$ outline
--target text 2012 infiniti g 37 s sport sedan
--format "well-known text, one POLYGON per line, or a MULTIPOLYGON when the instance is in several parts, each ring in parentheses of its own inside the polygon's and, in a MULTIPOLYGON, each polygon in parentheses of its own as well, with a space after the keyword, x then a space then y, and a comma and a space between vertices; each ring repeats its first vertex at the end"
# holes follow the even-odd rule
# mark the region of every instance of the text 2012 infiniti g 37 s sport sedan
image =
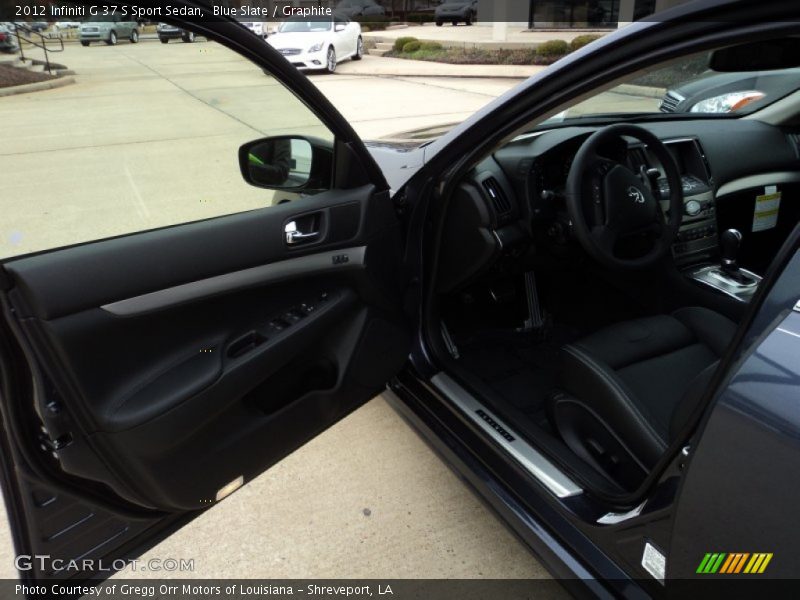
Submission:
MULTIPOLYGON (((647 22, 632 24, 568 56, 441 135, 404 143, 364 143, 327 99, 277 51, 231 21, 211 18, 173 23, 224 45, 271 75, 267 82, 219 74, 232 87, 192 92, 239 119, 235 129, 225 130, 212 118, 200 124, 205 141, 178 150, 170 140, 144 155, 131 144, 110 151, 88 185, 119 186, 119 201, 99 205, 98 236, 8 255, 0 262, 0 355, 3 485, 18 554, 111 561, 145 549, 245 484, 383 389, 396 408, 505 521, 573 594, 597 597, 704 597, 730 583, 774 597, 790 595, 785 583, 800 574, 800 537, 797 530, 800 454, 800 85, 733 112, 660 112, 660 96, 710 69, 720 73, 787 72, 800 66, 800 35, 795 2, 754 3, 718 0, 687 3, 647 22), (192 184, 208 174, 227 186, 195 218, 153 229, 151 215, 129 210, 151 195, 165 213, 186 194, 198 206, 205 192, 192 184), (166 192, 136 176, 185 157, 187 168, 166 192), (101 229, 124 205, 127 231, 101 229)), ((25 582, 103 578, 96 561, 60 570, 43 561, 20 573, 25 582)), ((56 153, 40 167, 41 178, 64 177, 56 153)), ((97 106, 97 122, 116 106, 97 106)))

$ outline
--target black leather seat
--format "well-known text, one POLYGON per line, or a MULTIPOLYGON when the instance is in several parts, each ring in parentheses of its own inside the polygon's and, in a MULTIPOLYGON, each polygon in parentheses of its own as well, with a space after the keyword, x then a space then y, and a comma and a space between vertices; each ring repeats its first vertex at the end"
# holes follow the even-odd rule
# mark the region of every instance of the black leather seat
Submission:
POLYGON ((629 321, 611 326, 563 348, 560 376, 561 393, 554 395, 549 406, 551 419, 563 438, 574 451, 607 472, 623 471, 621 478, 635 485, 636 476, 647 472, 659 458, 695 407, 717 364, 733 337, 736 325, 724 316, 704 308, 683 308, 671 314, 629 321))

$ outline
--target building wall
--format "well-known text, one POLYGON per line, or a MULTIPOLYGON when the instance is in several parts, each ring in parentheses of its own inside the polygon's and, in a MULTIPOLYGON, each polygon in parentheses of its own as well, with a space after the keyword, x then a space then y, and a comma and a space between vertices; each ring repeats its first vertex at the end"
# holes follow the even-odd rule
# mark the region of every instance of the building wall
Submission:
POLYGON ((491 26, 493 21, 504 21, 513 26, 528 27, 531 14, 534 18, 534 28, 576 28, 597 29, 618 27, 689 0, 478 0, 478 24, 491 26))

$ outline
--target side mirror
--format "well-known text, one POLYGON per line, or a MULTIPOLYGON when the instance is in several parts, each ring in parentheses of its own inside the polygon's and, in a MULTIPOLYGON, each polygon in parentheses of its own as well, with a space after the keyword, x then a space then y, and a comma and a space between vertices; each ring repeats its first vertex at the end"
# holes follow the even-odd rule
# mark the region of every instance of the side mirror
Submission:
POLYGON ((338 23, 334 25, 334 31, 337 32, 344 31, 346 27, 344 24, 338 23))
POLYGON ((285 191, 317 191, 330 189, 332 170, 333 146, 331 142, 319 139, 299 136, 275 136, 251 141, 241 146, 239 150, 239 162, 242 175, 246 182, 257 187, 285 191))

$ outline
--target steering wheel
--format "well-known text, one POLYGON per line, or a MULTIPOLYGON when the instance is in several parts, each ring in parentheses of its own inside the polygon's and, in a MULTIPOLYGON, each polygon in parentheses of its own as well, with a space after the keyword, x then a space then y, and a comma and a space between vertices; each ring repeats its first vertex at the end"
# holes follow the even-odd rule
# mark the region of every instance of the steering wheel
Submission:
POLYGON ((671 154, 663 143, 652 133, 638 126, 627 124, 616 124, 602 128, 587 138, 576 154, 568 174, 566 185, 566 202, 574 233, 587 253, 605 266, 618 269, 634 269, 650 266, 665 257, 676 237, 683 217, 683 199, 682 182, 678 168, 671 154), (665 171, 669 186, 669 221, 665 221, 657 196, 646 173, 636 174, 625 164, 600 155, 598 151, 608 142, 622 136, 632 137, 646 144, 649 151, 656 156, 665 171), (617 256, 618 241, 638 235, 651 238, 652 248, 643 255, 634 258, 617 256))

